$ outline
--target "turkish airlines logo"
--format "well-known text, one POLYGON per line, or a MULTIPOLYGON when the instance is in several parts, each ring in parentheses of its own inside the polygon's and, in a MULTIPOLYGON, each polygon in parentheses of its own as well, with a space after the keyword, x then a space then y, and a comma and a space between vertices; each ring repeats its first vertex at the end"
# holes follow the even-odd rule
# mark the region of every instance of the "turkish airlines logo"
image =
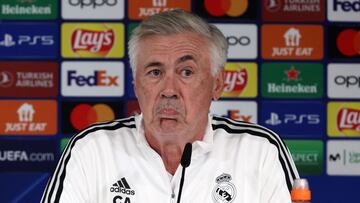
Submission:
POLYGON ((0 87, 4 87, 6 88, 12 86, 14 79, 12 78, 14 78, 12 74, 10 72, 6 71, 2 71, 1 73, 0 71, 0 87))
POLYGON ((321 59, 323 56, 323 37, 322 35, 323 31, 321 26, 312 26, 308 25, 300 26, 276 25, 262 25, 262 54, 263 58, 268 59, 321 59))
POLYGON ((57 63, 53 62, 45 62, 23 61, 19 62, 11 61, 4 61, 0 63, 0 96, 15 97, 52 97, 57 96, 58 92, 58 85, 57 87, 58 79, 58 72, 57 63))
POLYGON ((0 109, 3 115, 0 119, 0 124, 4 127, 0 129, 0 134, 7 134, 14 135, 19 134, 28 135, 37 134, 35 135, 50 134, 56 134, 56 113, 57 109, 55 101, 27 101, 15 100, 11 101, 7 100, 2 100, 4 101, 0 101, 0 109))
POLYGON ((311 1, 299 1, 277 0, 264 0, 262 6, 262 18, 266 21, 277 21, 283 22, 296 21, 294 22, 300 21, 305 22, 303 21, 312 22, 320 22, 324 20, 325 16, 325 0, 311 1))
POLYGON ((280 0, 268 0, 264 1, 265 5, 265 7, 268 11, 272 12, 276 12, 280 10, 282 6, 280 0))

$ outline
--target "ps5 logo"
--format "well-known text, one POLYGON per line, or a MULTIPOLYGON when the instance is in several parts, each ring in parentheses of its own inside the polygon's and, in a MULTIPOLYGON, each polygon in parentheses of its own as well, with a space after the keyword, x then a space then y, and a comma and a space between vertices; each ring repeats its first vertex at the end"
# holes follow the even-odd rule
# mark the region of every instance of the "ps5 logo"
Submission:
POLYGON ((18 45, 29 45, 31 46, 40 44, 41 45, 47 46, 55 44, 54 43, 54 39, 52 35, 36 35, 32 36, 28 35, 20 35, 16 38, 11 35, 12 34, 5 33, 4 36, 3 40, 0 41, 0 46, 9 47, 15 46, 18 45))
POLYGON ((299 114, 301 115, 293 114, 284 114, 283 118, 279 118, 281 117, 276 113, 272 112, 270 114, 270 118, 264 122, 266 123, 266 124, 275 126, 283 123, 286 124, 297 124, 295 125, 304 124, 310 124, 315 125, 320 123, 320 115, 316 114, 299 114))

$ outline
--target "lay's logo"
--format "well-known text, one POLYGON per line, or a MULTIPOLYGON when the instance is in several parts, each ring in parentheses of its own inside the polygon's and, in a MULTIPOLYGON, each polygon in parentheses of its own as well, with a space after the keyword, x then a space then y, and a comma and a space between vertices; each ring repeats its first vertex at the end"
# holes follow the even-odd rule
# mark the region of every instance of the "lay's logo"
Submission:
POLYGON ((66 23, 62 25, 62 56, 72 58, 122 58, 124 55, 124 28, 123 24, 117 23, 66 23))
POLYGON ((72 48, 75 53, 81 53, 82 51, 86 52, 97 53, 100 55, 104 56, 110 51, 113 46, 114 42, 114 34, 113 30, 97 31, 78 29, 72 34, 71 43, 72 41, 72 48))
POLYGON ((343 108, 338 112, 337 119, 337 125, 340 131, 344 131, 348 130, 352 131, 356 131, 360 132, 360 109, 344 108, 343 108))
POLYGON ((225 67, 225 76, 224 87, 222 97, 256 97, 257 91, 257 67, 256 63, 227 63, 225 67))
POLYGON ((328 105, 328 135, 333 137, 340 136, 360 136, 360 102, 329 102, 328 105))

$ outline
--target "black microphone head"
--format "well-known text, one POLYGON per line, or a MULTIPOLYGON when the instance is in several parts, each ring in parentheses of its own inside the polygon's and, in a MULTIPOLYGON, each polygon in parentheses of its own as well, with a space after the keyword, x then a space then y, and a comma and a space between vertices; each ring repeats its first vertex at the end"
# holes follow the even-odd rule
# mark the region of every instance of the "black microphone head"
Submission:
POLYGON ((190 165, 191 159, 192 149, 192 145, 191 143, 187 143, 184 148, 184 149, 181 159, 181 165, 184 167, 188 167, 190 165))

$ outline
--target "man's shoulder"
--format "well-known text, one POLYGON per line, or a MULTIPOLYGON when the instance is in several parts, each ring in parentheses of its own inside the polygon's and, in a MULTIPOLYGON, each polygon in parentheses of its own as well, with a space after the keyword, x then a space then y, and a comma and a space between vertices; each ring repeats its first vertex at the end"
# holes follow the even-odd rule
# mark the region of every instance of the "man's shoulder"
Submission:
POLYGON ((127 118, 117 119, 113 120, 104 122, 98 122, 91 125, 86 128, 78 133, 76 136, 84 136, 89 134, 93 134, 102 131, 113 131, 120 130, 125 129, 123 130, 130 129, 135 129, 136 127, 135 120, 135 116, 132 116, 127 118))
POLYGON ((284 142, 278 134, 271 130, 263 126, 258 124, 240 121, 227 118, 218 116, 212 116, 211 125, 215 136, 219 135, 222 136, 227 136, 233 139, 243 139, 252 140, 257 142, 260 141, 263 143, 267 143, 275 145, 277 147, 281 146, 285 146, 284 142))
POLYGON ((95 123, 82 130, 76 134, 72 136, 69 142, 75 145, 75 142, 78 147, 86 145, 94 141, 100 143, 102 143, 98 141, 105 140, 112 140, 117 139, 123 137, 127 135, 131 135, 133 130, 136 129, 135 116, 126 118, 113 120, 112 121, 102 122, 95 123))
POLYGON ((278 136, 276 133, 269 129, 261 125, 253 123, 236 120, 231 119, 229 118, 217 116, 212 116, 211 124, 214 131, 218 130, 222 130, 228 133, 229 134, 246 134, 244 133, 250 134, 255 136, 268 135, 278 136))

